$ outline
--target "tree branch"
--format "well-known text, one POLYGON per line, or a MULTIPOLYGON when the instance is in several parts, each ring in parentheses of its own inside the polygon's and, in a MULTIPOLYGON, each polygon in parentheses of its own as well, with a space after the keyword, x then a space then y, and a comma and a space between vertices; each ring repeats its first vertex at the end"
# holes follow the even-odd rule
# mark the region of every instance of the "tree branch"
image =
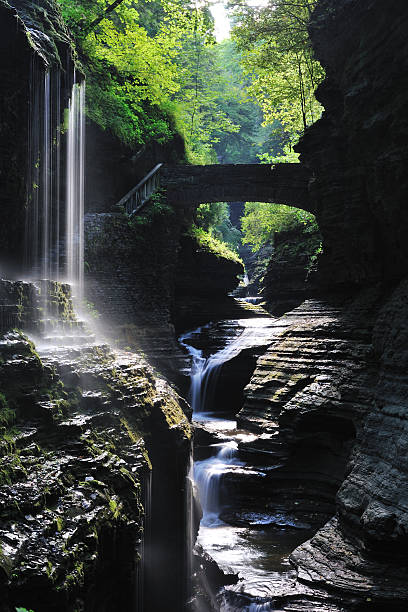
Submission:
POLYGON ((94 20, 87 26, 83 30, 88 33, 89 32, 95 29, 103 19, 117 8, 123 1, 124 0, 114 0, 114 2, 108 6, 105 10, 103 14, 94 20))

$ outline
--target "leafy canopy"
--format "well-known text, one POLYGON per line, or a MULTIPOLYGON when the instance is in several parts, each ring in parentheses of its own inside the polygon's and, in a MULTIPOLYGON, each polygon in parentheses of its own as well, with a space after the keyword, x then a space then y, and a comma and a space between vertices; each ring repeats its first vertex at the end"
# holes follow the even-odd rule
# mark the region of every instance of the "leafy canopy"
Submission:
POLYGON ((181 52, 186 33, 195 32, 201 36, 202 29, 206 27, 203 19, 196 17, 203 13, 203 9, 193 9, 189 3, 182 0, 122 0, 113 11, 108 12, 111 0, 59 0, 66 22, 73 32, 86 72, 88 87, 88 113, 102 128, 110 130, 128 145, 133 146, 152 140, 161 141, 168 140, 175 130, 171 104, 183 84, 182 74, 176 61, 181 52))
POLYGON ((285 130, 293 142, 303 130, 320 116, 321 108, 314 96, 314 91, 324 75, 323 70, 314 57, 307 29, 308 22, 317 0, 269 0, 267 7, 253 7, 240 3, 233 11, 235 23, 233 30, 233 37, 243 54, 243 65, 246 73, 251 81, 248 90, 249 95, 261 105, 266 123, 272 124, 277 121, 285 130))
POLYGON ((284 205, 254 202, 245 203, 245 213, 241 220, 242 230, 243 234, 242 241, 245 244, 250 244, 253 251, 258 251, 262 246, 268 242, 273 242, 275 233, 288 232, 288 231, 301 229, 307 232, 314 232, 318 231, 317 224, 314 215, 302 210, 284 205))

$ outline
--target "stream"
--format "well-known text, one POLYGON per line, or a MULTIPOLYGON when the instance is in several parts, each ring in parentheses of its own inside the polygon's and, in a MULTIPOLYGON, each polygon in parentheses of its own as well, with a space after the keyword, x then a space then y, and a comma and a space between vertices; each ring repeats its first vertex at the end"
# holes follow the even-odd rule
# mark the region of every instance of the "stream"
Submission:
POLYGON ((237 584, 222 588, 217 594, 211 594, 212 606, 207 609, 226 611, 241 610, 253 611, 272 610, 271 598, 281 590, 287 590, 288 581, 295 582, 295 572, 288 560, 289 555, 298 545, 311 537, 312 533, 309 524, 302 525, 293 517, 278 510, 274 513, 259 508, 251 513, 243 511, 238 500, 231 497, 229 489, 226 485, 229 479, 264 479, 271 466, 252 467, 240 455, 240 444, 257 440, 258 434, 238 428, 234 416, 242 406, 228 406, 225 413, 215 408, 214 399, 220 384, 220 376, 223 366, 238 356, 242 351, 258 346, 266 346, 281 329, 275 320, 258 307, 253 318, 212 323, 180 336, 179 341, 191 357, 190 386, 190 400, 193 412, 193 422, 198 440, 195 444, 194 477, 195 493, 203 511, 196 543, 209 555, 226 574, 239 576, 237 584), (218 350, 208 354, 218 344, 218 350), (208 336, 213 339, 208 346, 208 336))

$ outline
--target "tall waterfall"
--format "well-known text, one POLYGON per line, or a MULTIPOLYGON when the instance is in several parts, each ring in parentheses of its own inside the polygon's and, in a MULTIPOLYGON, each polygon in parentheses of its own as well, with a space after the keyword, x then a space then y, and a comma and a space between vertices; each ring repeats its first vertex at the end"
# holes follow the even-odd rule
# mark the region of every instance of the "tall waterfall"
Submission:
POLYGON ((64 96, 63 78, 59 69, 45 70, 33 61, 31 80, 31 105, 29 135, 29 157, 25 248, 27 276, 34 279, 50 279, 67 281, 75 287, 75 294, 81 296, 83 281, 83 257, 84 241, 83 224, 84 202, 84 164, 85 130, 84 116, 85 84, 75 81, 69 88, 69 97, 64 96))
POLYGON ((76 286, 76 296, 81 298, 83 290, 84 260, 84 164, 85 122, 85 82, 73 85, 72 94, 69 103, 69 118, 67 152, 67 166, 66 171, 67 175, 66 192, 66 265, 67 281, 76 286))

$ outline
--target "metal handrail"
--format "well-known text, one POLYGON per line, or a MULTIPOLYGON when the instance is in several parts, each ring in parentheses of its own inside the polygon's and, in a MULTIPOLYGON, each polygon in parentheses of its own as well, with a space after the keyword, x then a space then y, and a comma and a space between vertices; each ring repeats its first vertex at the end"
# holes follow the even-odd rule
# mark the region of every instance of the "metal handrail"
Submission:
POLYGON ((160 176, 159 171, 163 164, 159 163, 131 190, 118 202, 116 206, 122 206, 125 208, 125 212, 129 215, 133 215, 138 211, 148 202, 152 195, 156 192, 160 185, 160 176))

